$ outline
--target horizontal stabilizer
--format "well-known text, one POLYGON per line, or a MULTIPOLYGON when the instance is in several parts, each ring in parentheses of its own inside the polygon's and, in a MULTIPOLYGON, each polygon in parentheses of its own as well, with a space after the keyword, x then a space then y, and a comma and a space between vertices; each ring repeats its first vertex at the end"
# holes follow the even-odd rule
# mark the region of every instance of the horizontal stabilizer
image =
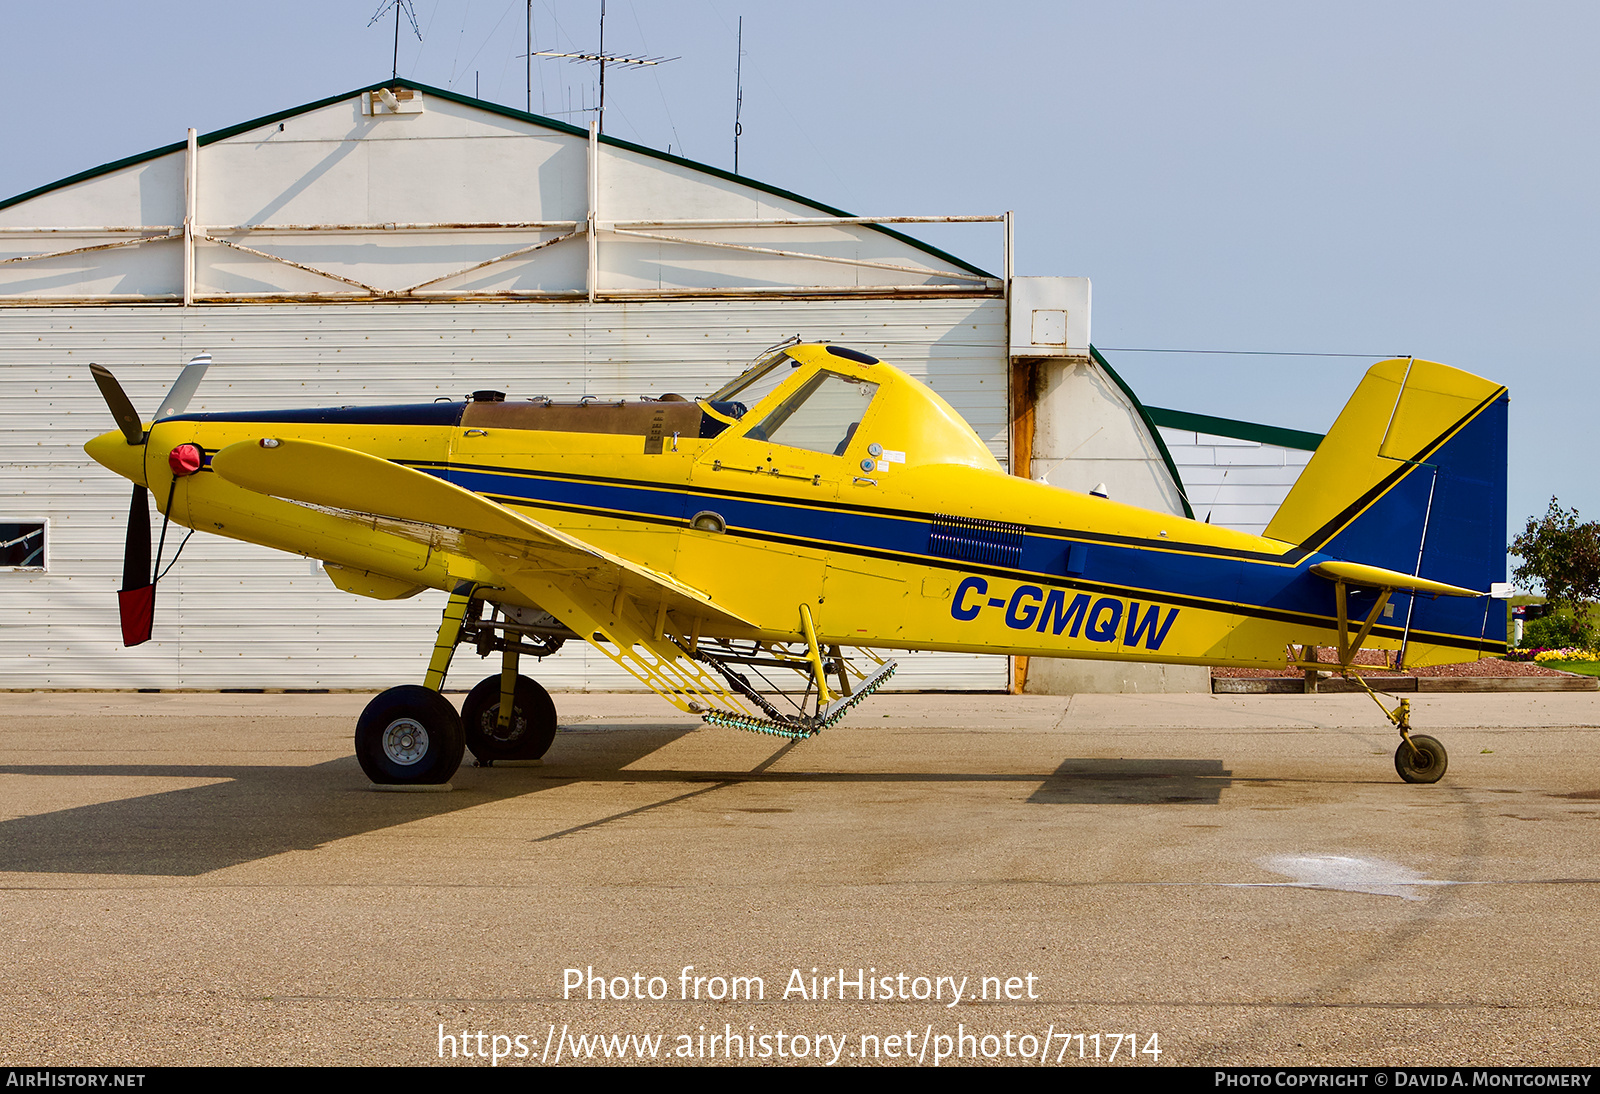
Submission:
POLYGON ((1479 597, 1487 594, 1445 583, 1422 578, 1379 567, 1341 561, 1324 561, 1311 566, 1311 572, 1327 579, 1370 588, 1411 591, 1424 594, 1466 597, 1479 597))

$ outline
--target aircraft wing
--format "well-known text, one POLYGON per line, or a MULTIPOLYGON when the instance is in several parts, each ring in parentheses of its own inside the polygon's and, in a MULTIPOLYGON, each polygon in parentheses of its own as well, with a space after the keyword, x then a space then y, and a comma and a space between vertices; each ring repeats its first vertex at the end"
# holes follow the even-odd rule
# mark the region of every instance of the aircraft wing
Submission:
POLYGON ((1311 566, 1312 572, 1326 579, 1365 587, 1407 591, 1426 594, 1465 597, 1482 597, 1485 593, 1379 567, 1330 559, 1311 566))
POLYGON ((661 572, 619 556, 436 477, 366 453, 317 441, 284 439, 269 447, 258 441, 237 442, 214 454, 211 469, 226 481, 258 493, 319 506, 449 528, 482 540, 482 561, 520 587, 538 585, 546 597, 563 584, 551 571, 568 573, 572 583, 608 585, 665 605, 663 609, 754 628, 754 624, 715 604, 709 595, 661 572))

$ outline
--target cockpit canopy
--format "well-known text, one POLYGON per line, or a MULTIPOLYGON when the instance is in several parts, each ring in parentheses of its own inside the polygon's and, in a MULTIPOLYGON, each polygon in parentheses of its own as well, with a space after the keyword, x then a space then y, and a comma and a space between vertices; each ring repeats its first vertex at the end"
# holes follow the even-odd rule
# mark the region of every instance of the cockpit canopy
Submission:
POLYGON ((742 440, 798 449, 827 456, 850 456, 862 469, 887 470, 889 465, 954 464, 1000 470, 988 447, 946 401, 920 381, 867 354, 842 346, 812 343, 777 348, 701 402, 701 406, 726 418, 730 432, 742 432, 742 440), (752 424, 747 416, 754 413, 760 418, 752 424))

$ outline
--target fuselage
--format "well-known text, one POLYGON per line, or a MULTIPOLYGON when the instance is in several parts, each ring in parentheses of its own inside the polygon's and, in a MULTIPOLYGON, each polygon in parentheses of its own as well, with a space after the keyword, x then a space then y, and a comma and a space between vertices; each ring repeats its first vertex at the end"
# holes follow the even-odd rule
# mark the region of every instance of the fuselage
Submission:
MULTIPOLYGON (((661 400, 560 405, 486 398, 406 406, 178 416, 154 422, 144 447, 111 432, 88 445, 97 461, 152 489, 160 508, 179 524, 325 560, 341 588, 388 598, 471 579, 493 587, 498 576, 461 550, 451 530, 326 511, 248 491, 211 472, 209 456, 240 441, 289 436, 358 450, 454 483, 511 510, 682 582, 750 624, 724 636, 793 640, 799 603, 809 605, 822 641, 854 646, 1232 665, 1283 665, 1288 645, 1335 644, 1337 627, 1332 585, 1308 570, 1324 556, 1298 546, 1008 476, 973 430, 931 389, 887 364, 817 346, 799 346, 776 386, 752 402, 661 400), (173 483, 166 453, 179 444, 198 445, 209 458, 201 472, 173 483)), ((1428 638, 1431 661, 1472 660, 1483 646, 1441 635, 1428 638)), ((1383 617, 1366 645, 1393 649, 1402 637, 1400 620, 1383 617)), ((506 602, 538 606, 501 581, 506 602)))

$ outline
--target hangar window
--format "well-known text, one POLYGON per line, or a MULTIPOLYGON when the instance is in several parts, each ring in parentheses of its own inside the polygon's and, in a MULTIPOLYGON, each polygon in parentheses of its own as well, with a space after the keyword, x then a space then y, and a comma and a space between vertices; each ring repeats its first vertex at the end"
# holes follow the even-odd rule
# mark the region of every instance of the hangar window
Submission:
POLYGON ((878 388, 876 384, 822 370, 770 413, 767 418, 749 432, 748 437, 832 455, 843 455, 878 388))
POLYGON ((0 522, 0 570, 16 570, 45 571, 45 536, 46 524, 42 522, 0 522))

